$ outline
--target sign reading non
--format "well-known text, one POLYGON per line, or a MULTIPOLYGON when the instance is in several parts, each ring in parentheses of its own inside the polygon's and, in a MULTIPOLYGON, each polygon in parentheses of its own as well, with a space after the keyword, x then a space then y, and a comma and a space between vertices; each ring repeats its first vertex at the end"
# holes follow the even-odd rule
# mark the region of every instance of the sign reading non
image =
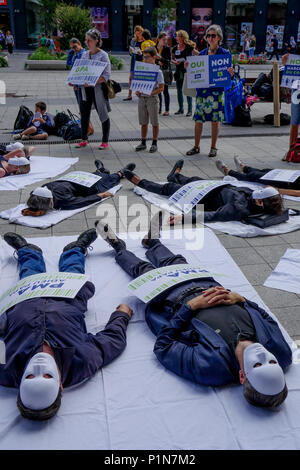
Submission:
POLYGON ((211 56, 204 55, 187 57, 188 64, 187 73, 187 88, 207 88, 214 87, 225 88, 231 86, 231 78, 228 70, 231 66, 231 56, 224 54, 220 55, 209 55, 211 56))

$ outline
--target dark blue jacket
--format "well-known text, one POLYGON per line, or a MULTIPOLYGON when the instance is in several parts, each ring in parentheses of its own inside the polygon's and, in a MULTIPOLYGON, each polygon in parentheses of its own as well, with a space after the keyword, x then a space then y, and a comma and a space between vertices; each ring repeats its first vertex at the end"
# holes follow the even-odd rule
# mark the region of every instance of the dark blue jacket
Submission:
MULTIPOLYGON (((222 337, 206 324, 195 318, 195 314, 186 303, 180 308, 175 316, 169 321, 165 320, 165 326, 161 326, 163 322, 157 323, 157 313, 149 308, 146 317, 148 323, 153 332, 158 325, 157 338, 154 347, 154 352, 161 363, 168 369, 178 375, 201 385, 216 386, 225 385, 230 383, 239 382, 239 374, 240 366, 234 354, 222 337)), ((249 313, 255 326, 257 341, 261 344, 276 357, 280 365, 284 369, 292 363, 292 353, 291 349, 285 340, 276 321, 264 310, 255 303, 247 300, 244 306, 249 313)))
MULTIPOLYGON (((42 119, 46 121, 45 124, 40 124, 39 128, 43 130, 48 133, 51 133, 55 126, 54 127, 54 122, 52 116, 51 116, 46 113, 42 116, 42 119)), ((29 121, 27 127, 30 127, 34 118, 34 116, 32 116, 29 121)), ((34 126, 34 123, 33 124, 34 126)))
POLYGON ((18 388, 25 368, 32 355, 42 351, 44 341, 48 342, 54 352, 55 358, 61 373, 63 387, 67 387, 79 383, 95 374, 98 369, 108 364, 118 356, 124 349, 126 345, 126 330, 130 317, 124 312, 116 311, 112 314, 109 321, 104 329, 96 334, 87 333, 84 319, 88 301, 94 294, 95 288, 91 282, 87 282, 81 289, 74 299, 44 298, 33 299, 24 301, 11 308, 0 317, 0 335, 6 344, 6 364, 0 364, 0 385, 18 388))
MULTIPOLYGON (((151 308, 151 303, 146 312, 146 320, 152 330, 157 336, 154 351, 159 361, 168 369, 180 376, 202 385, 211 386, 220 386, 239 381, 239 364, 233 352, 223 338, 207 325, 195 317, 195 312, 191 310, 189 306, 185 304, 178 310, 177 314, 169 320, 161 314, 159 321, 157 311, 151 308)), ((244 305, 251 317, 255 327, 257 340, 261 344, 276 357, 280 365, 284 369, 292 363, 292 352, 284 338, 276 321, 271 318, 266 311, 261 308, 255 303, 248 300, 244 305)))

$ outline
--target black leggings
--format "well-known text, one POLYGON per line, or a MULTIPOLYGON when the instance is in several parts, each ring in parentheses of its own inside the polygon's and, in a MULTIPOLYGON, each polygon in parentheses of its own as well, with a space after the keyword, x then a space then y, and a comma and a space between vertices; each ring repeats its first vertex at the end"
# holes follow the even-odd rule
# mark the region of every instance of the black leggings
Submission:
POLYGON ((261 170, 247 166, 244 166, 243 174, 230 169, 228 174, 236 178, 241 181, 247 181, 260 183, 265 185, 269 185, 284 189, 291 189, 300 190, 300 176, 296 181, 292 183, 284 182, 269 180, 261 180, 260 178, 270 171, 272 169, 263 169, 261 170))
MULTIPOLYGON (((90 120, 91 108, 94 103, 96 110, 97 108, 95 98, 95 92, 93 87, 85 87, 86 98, 86 102, 81 99, 79 104, 80 108, 81 120, 82 140, 88 140, 88 128, 90 120)), ((109 117, 106 121, 102 122, 102 135, 103 133, 102 142, 107 143, 109 139, 110 127, 110 120, 109 117)))

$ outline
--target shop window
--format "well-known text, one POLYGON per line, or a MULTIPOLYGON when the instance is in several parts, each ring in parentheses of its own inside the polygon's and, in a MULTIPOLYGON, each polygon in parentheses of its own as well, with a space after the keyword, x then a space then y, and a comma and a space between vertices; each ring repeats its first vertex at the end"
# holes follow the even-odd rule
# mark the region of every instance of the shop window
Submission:
POLYGON ((227 0, 226 9, 225 43, 228 48, 233 52, 239 52, 243 50, 246 37, 250 39, 253 32, 253 28, 255 9, 255 0, 227 0))
POLYGON ((26 14, 27 36, 27 43, 29 47, 38 47, 38 39, 40 32, 41 28, 40 21, 40 12, 41 6, 38 0, 26 0, 26 14))

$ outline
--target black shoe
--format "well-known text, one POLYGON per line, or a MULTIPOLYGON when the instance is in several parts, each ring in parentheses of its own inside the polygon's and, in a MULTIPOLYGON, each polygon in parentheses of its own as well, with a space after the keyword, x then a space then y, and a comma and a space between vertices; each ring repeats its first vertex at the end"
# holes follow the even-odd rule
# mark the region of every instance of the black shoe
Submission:
POLYGON ((188 111, 186 115, 186 117, 188 117, 192 116, 192 111, 188 111))
POLYGON ((95 225, 96 229, 102 238, 117 252, 121 251, 125 249, 126 249, 126 243, 118 237, 107 223, 105 224, 100 220, 96 220, 95 225))
POLYGON ((144 248, 148 249, 150 247, 148 243, 152 240, 159 240, 162 224, 162 211, 158 211, 153 217, 151 220, 149 230, 147 234, 142 240, 142 244, 144 248))
POLYGON ((125 169, 124 172, 124 177, 132 183, 136 185, 139 184, 133 181, 134 178, 138 178, 140 181, 140 178, 136 174, 129 170, 125 169))
POLYGON ((181 170, 183 166, 184 162, 184 161, 185 160, 181 159, 177 161, 176 162, 171 171, 167 177, 167 179, 168 181, 170 177, 171 178, 174 175, 176 170, 179 169, 181 170))
POLYGON ((104 166, 102 162, 103 161, 97 160, 94 161, 94 162, 97 169, 100 173, 110 174, 110 171, 104 168, 104 166))
POLYGON ((42 251, 38 246, 31 244, 28 243, 25 238, 20 235, 16 234, 12 232, 7 232, 3 237, 7 244, 8 244, 12 247, 17 251, 22 248, 29 248, 42 253, 42 251))
POLYGON ((81 248, 82 252, 85 254, 87 250, 87 249, 97 238, 97 233, 95 229, 93 228, 81 233, 76 241, 72 242, 64 247, 63 252, 65 252, 69 250, 77 247, 81 248))
POLYGON ((122 177, 124 177, 124 172, 128 170, 131 171, 135 170, 136 164, 132 163, 130 163, 125 166, 125 167, 118 171, 122 174, 122 177))
POLYGON ((183 110, 179 110, 173 114, 176 114, 174 115, 184 114, 184 111, 183 110))

